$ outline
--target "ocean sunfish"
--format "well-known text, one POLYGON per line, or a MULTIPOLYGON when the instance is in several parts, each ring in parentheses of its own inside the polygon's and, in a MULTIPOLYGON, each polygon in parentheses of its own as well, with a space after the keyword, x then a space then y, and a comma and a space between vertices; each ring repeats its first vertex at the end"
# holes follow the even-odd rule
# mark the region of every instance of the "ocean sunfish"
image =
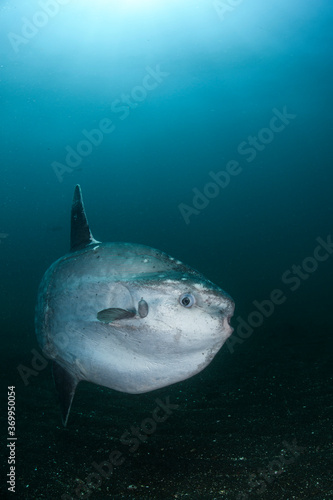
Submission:
POLYGON ((44 355, 53 361, 53 375, 61 406, 62 422, 66 426, 76 387, 80 381, 89 381, 121 392, 137 394, 151 391, 187 379, 203 370, 211 361, 233 331, 230 321, 234 311, 234 302, 230 296, 195 270, 163 252, 141 244, 123 243, 101 243, 93 238, 85 213, 80 186, 76 185, 71 212, 71 245, 70 252, 52 264, 43 277, 39 288, 36 309, 36 335, 44 355))

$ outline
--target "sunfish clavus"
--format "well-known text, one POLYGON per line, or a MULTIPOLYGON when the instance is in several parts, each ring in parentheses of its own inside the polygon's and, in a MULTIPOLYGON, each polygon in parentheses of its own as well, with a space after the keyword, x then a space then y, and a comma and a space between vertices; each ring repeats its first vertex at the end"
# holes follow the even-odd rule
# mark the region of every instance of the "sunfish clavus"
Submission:
POLYGON ((208 365, 232 332, 230 321, 234 311, 234 303, 229 295, 198 272, 163 252, 144 245, 127 243, 100 243, 94 239, 90 230, 84 208, 80 186, 76 185, 71 212, 71 252, 59 259, 46 271, 39 288, 36 310, 36 333, 39 344, 45 356, 53 360, 53 375, 60 402, 63 424, 66 425, 77 383, 84 380, 126 393, 145 393, 186 379, 198 373, 208 365))

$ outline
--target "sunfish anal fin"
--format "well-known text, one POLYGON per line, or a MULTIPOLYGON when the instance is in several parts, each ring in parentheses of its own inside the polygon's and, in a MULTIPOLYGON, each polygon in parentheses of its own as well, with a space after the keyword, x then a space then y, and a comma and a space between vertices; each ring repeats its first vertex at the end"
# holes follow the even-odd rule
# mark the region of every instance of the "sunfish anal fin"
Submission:
POLYGON ((86 215, 80 185, 76 185, 73 198, 71 213, 71 220, 70 251, 76 251, 81 249, 92 243, 100 243, 94 239, 89 227, 88 221, 86 215))
POLYGON ((97 315, 97 319, 102 322, 106 323, 110 323, 117 320, 126 319, 134 317, 136 313, 133 311, 126 310, 119 308, 109 308, 98 312, 97 315))
POLYGON ((53 375, 54 381, 60 404, 61 409, 62 423, 66 427, 68 418, 70 411, 76 388, 79 381, 57 363, 58 362, 53 361, 53 375))

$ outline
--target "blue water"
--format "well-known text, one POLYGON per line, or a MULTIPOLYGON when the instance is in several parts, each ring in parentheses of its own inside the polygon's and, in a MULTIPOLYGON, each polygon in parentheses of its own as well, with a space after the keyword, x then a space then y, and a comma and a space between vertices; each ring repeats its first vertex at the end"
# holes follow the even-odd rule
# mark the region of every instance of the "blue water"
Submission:
MULTIPOLYGON (((17 0, 0 2, 1 181, 0 185, 1 327, 4 359, 11 361, 5 385, 11 384, 16 376, 22 403, 18 415, 30 414, 22 402, 28 397, 16 368, 20 363, 29 364, 37 344, 34 333, 34 309, 38 284, 46 268, 69 249, 70 206, 75 184, 81 184, 92 233, 98 240, 142 243, 162 250, 190 265, 226 290, 236 301, 234 341, 201 376, 221 377, 217 390, 226 382, 223 361, 230 370, 237 370, 239 387, 247 377, 245 358, 255 360, 258 353, 276 350, 281 364, 287 356, 285 371, 291 375, 297 358, 299 381, 309 376, 315 362, 322 362, 328 378, 318 376, 316 387, 327 387, 331 364, 333 247, 332 161, 333 5, 327 0, 182 1, 120 1, 17 0), (250 323, 248 337, 242 337, 244 322, 250 323), (240 356, 236 369, 234 351, 240 356)), ((26 470, 21 481, 19 498, 43 498, 42 481, 50 481, 57 492, 51 464, 44 477, 35 476, 35 494, 26 488, 32 473, 26 470)), ((123 493, 104 490, 91 498, 173 498, 178 489, 143 496, 125 488, 123 493)), ((280 491, 283 475, 274 484, 275 498, 330 498, 324 486, 288 497, 280 491)), ((222 479, 217 486, 198 493, 198 498, 224 498, 222 479)), ((244 484, 233 490, 229 484, 225 498, 236 498, 236 493, 246 489, 249 468, 244 475, 244 484)), ((42 373, 29 387, 29 401, 37 400, 42 373)), ((74 470, 69 472, 58 492, 72 491, 74 470)), ((196 498, 195 487, 189 485, 177 494, 196 498)), ((77 460, 91 462, 94 453, 86 449, 77 460)), ((40 450, 33 465, 40 468, 46 458, 40 450)), ((52 381, 45 378, 44 384, 52 401, 52 381)), ((296 435, 297 418, 289 428, 291 437, 296 435)), ((251 375, 267 380, 268 374, 255 373, 251 375)), ((51 410, 44 409, 46 424, 51 410)))

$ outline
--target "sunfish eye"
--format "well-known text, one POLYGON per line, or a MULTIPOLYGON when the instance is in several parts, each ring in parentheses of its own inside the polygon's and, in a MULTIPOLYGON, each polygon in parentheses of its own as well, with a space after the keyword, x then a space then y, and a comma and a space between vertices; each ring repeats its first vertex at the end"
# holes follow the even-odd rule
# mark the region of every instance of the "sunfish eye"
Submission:
POLYGON ((195 299, 193 295, 190 293, 184 293, 179 297, 179 301, 182 306, 188 308, 192 307, 195 303, 195 299))

